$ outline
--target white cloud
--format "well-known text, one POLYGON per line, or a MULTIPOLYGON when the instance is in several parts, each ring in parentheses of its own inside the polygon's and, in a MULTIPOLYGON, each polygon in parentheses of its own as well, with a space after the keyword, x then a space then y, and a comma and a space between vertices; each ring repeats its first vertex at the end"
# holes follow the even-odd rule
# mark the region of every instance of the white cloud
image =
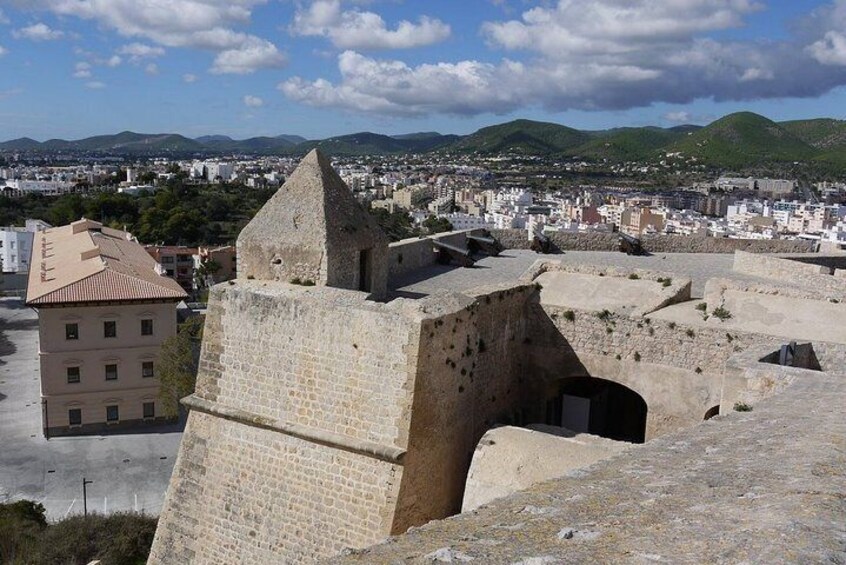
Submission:
POLYGON ((54 30, 42 22, 33 25, 16 30, 12 32, 13 37, 20 39, 28 39, 34 41, 49 41, 61 39, 65 36, 65 33, 59 30, 54 30))
POLYGON ((491 43, 509 49, 525 49, 560 59, 565 57, 584 56, 622 55, 647 49, 687 43, 694 34, 742 26, 744 16, 762 9, 764 5, 754 0, 678 0, 658 2, 653 0, 595 0, 589 1, 559 0, 554 8, 537 7, 524 12, 521 19, 502 22, 487 22, 482 26, 483 33, 491 43))
MULTIPOLYGON (((411 65, 399 60, 377 59, 349 49, 338 57, 339 80, 291 78, 279 84, 279 89, 291 100, 318 107, 336 107, 354 111, 401 115, 505 113, 528 107, 539 107, 553 112, 571 109, 592 110, 620 110, 657 103, 683 104, 704 98, 739 101, 788 97, 814 97, 846 83, 846 66, 833 66, 840 58, 840 47, 832 38, 827 49, 815 54, 803 48, 825 37, 832 24, 846 29, 846 0, 838 0, 823 17, 816 18, 805 34, 778 41, 768 40, 729 41, 710 38, 714 32, 744 25, 745 18, 763 8, 757 0, 560 0, 524 12, 519 19, 483 24, 483 34, 493 48, 525 53, 495 62, 468 60, 411 65), (832 18, 832 11, 842 11, 843 19, 832 18)), ((313 9, 304 31, 316 33, 337 19, 337 2, 323 1, 320 12, 313 9)))
POLYGON ((182 75, 182 81, 188 84, 195 83, 198 79, 197 75, 190 73, 187 73, 182 75))
POLYGON ((232 26, 248 24, 254 7, 268 1, 266 0, 29 0, 24 4, 31 10, 46 10, 61 16, 72 16, 98 22, 102 27, 114 30, 125 37, 142 38, 164 47, 184 47, 205 49, 217 53, 212 72, 246 74, 265 67, 279 67, 284 61, 284 56, 271 42, 251 34, 235 31, 232 26))
POLYGON ((135 42, 120 47, 116 52, 120 55, 127 56, 131 62, 136 64, 142 60, 148 58, 157 58, 164 55, 166 50, 161 47, 146 45, 146 44, 135 42))
POLYGON ((153 76, 158 75, 160 71, 159 70, 158 65, 154 63, 148 63, 145 67, 145 73, 151 76, 153 76))
POLYGON ((825 65, 846 65, 846 35, 836 31, 830 31, 825 34, 824 38, 814 43, 808 47, 808 51, 816 60, 825 65))
POLYGON ((687 124, 692 122, 692 118, 690 113, 685 111, 672 111, 674 112, 669 112, 663 115, 663 119, 670 122, 680 124, 687 124))
POLYGON ((451 31, 450 26, 439 20, 425 16, 420 17, 417 23, 402 20, 394 30, 389 29, 381 16, 373 12, 354 10, 342 11, 340 0, 315 0, 305 9, 297 9, 290 30, 293 35, 322 36, 329 38, 335 46, 344 49, 368 50, 413 48, 441 42, 450 36, 451 31))
POLYGON ((261 68, 278 68, 284 66, 288 59, 270 42, 255 38, 238 47, 222 51, 216 55, 210 72, 214 74, 249 74, 261 68))
POLYGON ((75 66, 75 70, 73 74, 73 78, 83 79, 87 79, 92 77, 91 66, 88 62, 78 62, 75 66))
POLYGON ((105 65, 113 68, 118 66, 122 63, 122 59, 119 55, 114 55, 105 61, 105 65))
POLYGON ((762 80, 772 80, 776 77, 771 69, 750 68, 745 70, 740 78, 740 82, 746 82, 762 80))
POLYGON ((0 11, 0 24, 5 25, 10 23, 9 19, 5 14, 1 8, 0 11))
POLYGON ((85 82, 85 86, 90 89, 102 89, 106 87, 106 84, 102 82, 98 81, 91 81, 86 83, 85 82))
POLYGON ((8 50, 6 49, 2 46, 0 46, 0 56, 2 56, 8 53, 8 50))
POLYGON ((259 97, 254 96, 250 95, 245 95, 243 98, 243 102, 245 106, 252 108, 256 108, 264 106, 264 101, 259 97))

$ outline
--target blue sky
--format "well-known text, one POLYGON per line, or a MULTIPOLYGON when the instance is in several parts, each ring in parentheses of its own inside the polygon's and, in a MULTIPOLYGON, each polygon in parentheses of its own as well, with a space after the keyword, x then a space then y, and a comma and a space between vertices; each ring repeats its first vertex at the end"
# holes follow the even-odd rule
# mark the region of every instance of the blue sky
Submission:
POLYGON ((185 135, 226 134, 237 138, 288 133, 313 138, 363 131, 393 134, 421 131, 467 134, 480 127, 520 117, 552 121, 584 129, 653 124, 704 123, 735 110, 752 110, 777 120, 817 117, 846 118, 846 0, 431 0, 424 2, 389 0, 0 0, 0 138, 70 139, 125 130, 181 133, 185 135))

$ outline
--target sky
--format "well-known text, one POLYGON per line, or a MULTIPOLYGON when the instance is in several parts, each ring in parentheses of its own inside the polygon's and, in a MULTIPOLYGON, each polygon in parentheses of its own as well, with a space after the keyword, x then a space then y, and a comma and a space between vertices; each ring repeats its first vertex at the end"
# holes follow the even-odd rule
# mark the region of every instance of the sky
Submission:
POLYGON ((366 130, 391 135, 422 131, 465 134, 485 126, 518 118, 550 121, 582 129, 651 125, 705 124, 730 112, 749 110, 777 120, 819 117, 846 118, 846 0, 341 0, 0 0, 0 140, 20 137, 73 139, 128 130, 146 133, 178 133, 191 137, 221 133, 238 139, 262 135, 297 134, 312 140, 366 130))

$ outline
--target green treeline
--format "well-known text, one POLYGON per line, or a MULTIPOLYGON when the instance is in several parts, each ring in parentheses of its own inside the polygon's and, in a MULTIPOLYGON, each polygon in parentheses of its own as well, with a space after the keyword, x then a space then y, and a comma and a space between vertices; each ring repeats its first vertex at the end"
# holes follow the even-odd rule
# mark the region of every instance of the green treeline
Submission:
POLYGON ((234 242, 239 232, 276 190, 272 189, 249 188, 239 184, 189 185, 177 177, 154 193, 144 193, 134 196, 109 191, 48 197, 34 194, 18 198, 0 197, 0 225, 22 225, 27 218, 39 218, 55 226, 64 225, 84 217, 102 222, 110 227, 128 230, 144 244, 187 245, 216 245, 234 242))

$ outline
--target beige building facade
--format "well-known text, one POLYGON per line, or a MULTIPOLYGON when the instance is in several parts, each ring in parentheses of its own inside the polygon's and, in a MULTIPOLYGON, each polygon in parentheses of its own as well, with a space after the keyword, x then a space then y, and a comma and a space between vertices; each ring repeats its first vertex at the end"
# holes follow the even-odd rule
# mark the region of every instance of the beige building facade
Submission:
POLYGON ((156 372, 161 344, 177 332, 176 305, 186 295, 176 282, 157 273, 155 261, 127 233, 107 228, 96 222, 81 220, 70 225, 51 229, 36 235, 33 250, 33 269, 30 274, 26 303, 38 311, 43 426, 45 437, 110 430, 161 419, 158 399, 159 383, 156 372))

